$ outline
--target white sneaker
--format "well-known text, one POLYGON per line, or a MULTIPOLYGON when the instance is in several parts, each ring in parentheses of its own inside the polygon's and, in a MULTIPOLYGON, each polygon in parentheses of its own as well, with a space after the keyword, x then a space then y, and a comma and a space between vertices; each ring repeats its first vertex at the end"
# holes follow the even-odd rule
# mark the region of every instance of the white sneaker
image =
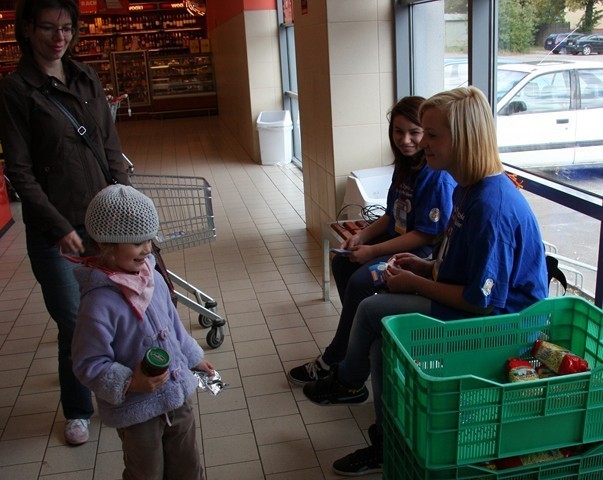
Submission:
POLYGON ((67 419, 65 424, 64 433, 65 438, 66 442, 72 445, 80 445, 88 441, 89 437, 89 425, 90 421, 87 419, 67 419))

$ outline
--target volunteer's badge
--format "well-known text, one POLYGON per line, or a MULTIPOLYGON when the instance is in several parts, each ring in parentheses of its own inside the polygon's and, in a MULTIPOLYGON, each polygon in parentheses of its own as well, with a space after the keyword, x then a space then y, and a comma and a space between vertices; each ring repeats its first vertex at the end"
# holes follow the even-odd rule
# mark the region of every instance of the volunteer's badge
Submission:
POLYGON ((439 221, 440 219, 440 210, 437 208, 433 208, 429 213, 429 219, 434 223, 439 221))
POLYGON ((494 285, 494 280, 489 278, 484 282, 484 283, 481 289, 484 296, 489 296, 494 285))

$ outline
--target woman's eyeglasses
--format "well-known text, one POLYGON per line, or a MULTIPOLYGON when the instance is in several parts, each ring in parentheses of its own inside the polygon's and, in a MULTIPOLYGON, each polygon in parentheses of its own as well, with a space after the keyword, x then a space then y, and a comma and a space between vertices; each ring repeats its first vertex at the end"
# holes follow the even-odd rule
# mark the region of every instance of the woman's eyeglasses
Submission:
POLYGON ((64 38, 71 37, 76 33, 74 28, 70 26, 56 27, 55 25, 47 24, 36 24, 36 28, 40 30, 42 34, 48 37, 54 37, 59 31, 64 38))

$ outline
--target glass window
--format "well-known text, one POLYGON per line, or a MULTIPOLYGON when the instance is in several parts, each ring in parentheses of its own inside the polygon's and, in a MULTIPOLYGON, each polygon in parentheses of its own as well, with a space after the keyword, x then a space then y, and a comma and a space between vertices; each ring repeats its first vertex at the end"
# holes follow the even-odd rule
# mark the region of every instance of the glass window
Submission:
POLYGON ((603 206, 603 108, 603 55, 588 56, 603 49, 603 41, 598 42, 593 38, 579 44, 580 58, 563 52, 553 55, 542 47, 542 52, 535 52, 533 31, 538 20, 536 3, 513 0, 473 0, 412 0, 408 2, 396 2, 396 20, 397 97, 412 94, 428 97, 442 90, 473 84, 484 91, 491 100, 497 123, 499 149, 507 170, 518 175, 523 182, 525 194, 538 218, 547 250, 557 257, 574 290, 595 301, 599 305, 603 304, 603 275, 597 267, 603 256, 601 249, 603 206))
POLYGON ((497 91, 497 131, 501 159, 511 169, 517 166, 519 174, 531 179, 525 185, 540 192, 547 192, 545 196, 524 192, 538 219, 547 250, 558 257, 574 293, 582 294, 592 300, 595 296, 601 222, 572 208, 583 200, 600 206, 603 190, 603 130, 597 127, 603 122, 603 97, 599 98, 598 86, 603 83, 603 64, 584 57, 563 54, 553 55, 544 50, 534 53, 532 37, 525 38, 522 33, 527 27, 526 18, 534 15, 533 6, 518 11, 515 0, 501 0, 498 21, 497 91))
POLYGON ((499 110, 499 114, 510 113, 508 114, 519 113, 523 114, 538 113, 548 113, 569 110, 571 101, 570 92, 570 78, 569 71, 541 75, 534 78, 525 83, 515 95, 504 106, 506 109, 504 113, 499 110), (507 105, 513 105, 516 107, 510 112, 507 105))
POLYGON ((497 76, 497 102, 505 95, 528 74, 525 72, 510 70, 499 70, 497 76))
POLYGON ((414 60, 412 84, 415 94, 428 97, 442 90, 468 85, 469 81, 468 46, 468 19, 466 2, 450 0, 420 3, 414 6, 412 18, 413 26, 412 32, 413 44, 412 56, 414 60))
POLYGON ((468 84, 468 63, 466 58, 454 59, 445 59, 444 72, 444 89, 447 90, 454 88, 465 86, 468 84))
POLYGON ((292 0, 281 0, 278 4, 280 31, 279 40, 281 64, 281 75, 283 90, 283 104, 285 109, 290 111, 293 124, 292 137, 293 157, 292 161, 300 167, 302 158, 301 145, 300 118, 297 79, 295 49, 294 26, 294 17, 292 0))
POLYGON ((601 69, 596 69, 588 70, 582 69, 578 70, 578 74, 580 94, 580 109, 603 108, 603 64, 601 69))

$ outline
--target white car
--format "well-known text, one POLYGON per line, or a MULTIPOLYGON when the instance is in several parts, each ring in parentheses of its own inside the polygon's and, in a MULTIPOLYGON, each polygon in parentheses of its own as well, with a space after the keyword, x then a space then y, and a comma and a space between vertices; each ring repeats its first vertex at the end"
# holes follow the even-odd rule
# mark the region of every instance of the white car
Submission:
POLYGON ((583 61, 572 62, 552 61, 538 64, 524 63, 499 65, 497 77, 497 128, 499 148, 503 162, 520 167, 541 167, 603 164, 603 63, 583 61))

